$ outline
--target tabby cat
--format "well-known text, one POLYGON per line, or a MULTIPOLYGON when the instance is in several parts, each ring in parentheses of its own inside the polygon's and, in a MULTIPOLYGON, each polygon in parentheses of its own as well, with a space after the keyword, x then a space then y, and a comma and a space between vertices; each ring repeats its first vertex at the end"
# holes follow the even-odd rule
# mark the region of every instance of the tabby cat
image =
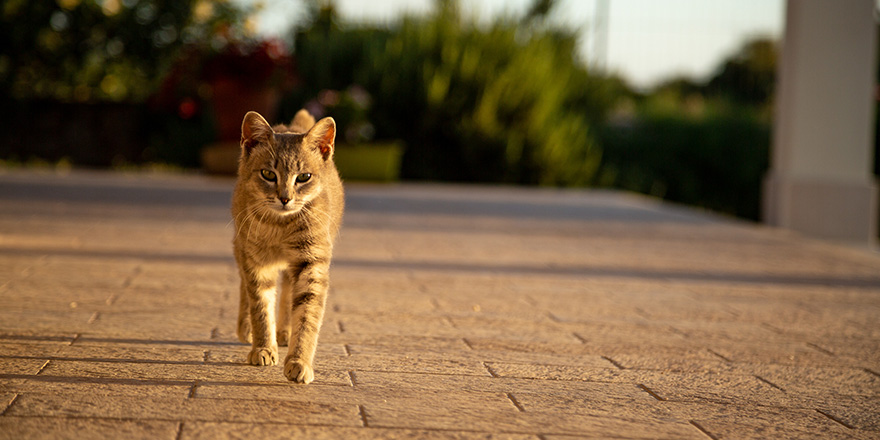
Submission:
POLYGON ((278 361, 278 345, 288 345, 283 371, 288 380, 307 384, 314 380, 313 362, 329 286, 329 269, 334 241, 341 223, 344 205, 342 184, 333 161, 336 121, 328 117, 317 122, 306 110, 300 110, 289 127, 282 125, 272 127, 257 112, 247 112, 242 123, 241 153, 237 180, 232 200, 232 213, 235 225, 234 252, 241 280, 237 335, 242 342, 253 344, 247 360, 252 365, 275 365, 278 361), (281 282, 280 296, 275 293, 280 271, 281 282), (274 312, 278 295, 277 326, 274 312))

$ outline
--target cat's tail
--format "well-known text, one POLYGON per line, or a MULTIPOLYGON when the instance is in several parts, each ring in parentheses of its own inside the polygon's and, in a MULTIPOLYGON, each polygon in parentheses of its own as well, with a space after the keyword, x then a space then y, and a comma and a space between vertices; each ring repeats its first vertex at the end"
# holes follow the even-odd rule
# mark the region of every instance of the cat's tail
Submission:
POLYGON ((290 125, 290 130, 295 133, 306 133, 315 125, 316 121, 314 117, 305 109, 300 109, 295 115, 290 125))

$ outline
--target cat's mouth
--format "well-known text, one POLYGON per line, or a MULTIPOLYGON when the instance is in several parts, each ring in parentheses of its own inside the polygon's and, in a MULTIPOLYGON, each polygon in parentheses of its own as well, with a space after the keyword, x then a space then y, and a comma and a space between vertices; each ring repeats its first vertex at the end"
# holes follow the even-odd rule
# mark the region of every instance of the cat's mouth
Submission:
POLYGON ((287 216, 295 214, 301 210, 301 205, 291 202, 285 204, 277 202, 272 205, 272 210, 276 212, 279 216, 287 216))

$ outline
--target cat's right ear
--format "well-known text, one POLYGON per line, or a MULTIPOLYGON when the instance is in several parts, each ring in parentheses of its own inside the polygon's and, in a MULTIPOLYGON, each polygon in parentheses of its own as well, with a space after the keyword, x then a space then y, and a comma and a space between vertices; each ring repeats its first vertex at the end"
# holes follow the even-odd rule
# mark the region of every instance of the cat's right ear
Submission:
POLYGON ((322 156, 325 161, 332 157, 335 146, 336 124, 334 119, 330 117, 325 117, 316 123, 309 131, 306 135, 306 138, 311 140, 316 148, 322 156))
POLYGON ((269 143, 274 132, 268 122, 258 113, 250 110, 245 116, 242 123, 241 146, 243 150, 246 154, 250 154, 255 147, 261 143, 269 143))
POLYGON ((291 122, 290 126, 292 130, 297 133, 306 133, 314 126, 316 122, 314 117, 305 109, 300 109, 295 115, 291 122))

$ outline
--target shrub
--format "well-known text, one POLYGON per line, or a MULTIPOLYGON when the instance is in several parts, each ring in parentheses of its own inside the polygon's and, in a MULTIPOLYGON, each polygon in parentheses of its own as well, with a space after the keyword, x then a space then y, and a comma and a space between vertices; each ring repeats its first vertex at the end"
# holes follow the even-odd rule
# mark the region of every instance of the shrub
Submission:
POLYGON ((341 29, 325 16, 308 31, 298 35, 296 57, 306 88, 315 83, 341 91, 353 83, 361 84, 373 98, 370 118, 378 138, 400 138, 408 146, 403 159, 403 177, 413 179, 558 185, 585 185, 592 180, 601 156, 593 132, 613 102, 612 82, 590 74, 576 57, 576 33, 546 25, 534 14, 521 21, 506 17, 483 27, 473 20, 462 17, 455 1, 439 2, 436 12, 424 17, 407 17, 390 29, 341 29), (309 62, 322 56, 323 60, 311 67, 309 62))
POLYGON ((759 220, 762 180, 769 163, 770 124, 747 110, 707 114, 699 118, 682 114, 642 114, 628 124, 609 125, 604 128, 600 137, 604 150, 600 172, 596 181, 597 185, 615 187, 653 195, 674 201, 706 208, 754 220, 759 220))

